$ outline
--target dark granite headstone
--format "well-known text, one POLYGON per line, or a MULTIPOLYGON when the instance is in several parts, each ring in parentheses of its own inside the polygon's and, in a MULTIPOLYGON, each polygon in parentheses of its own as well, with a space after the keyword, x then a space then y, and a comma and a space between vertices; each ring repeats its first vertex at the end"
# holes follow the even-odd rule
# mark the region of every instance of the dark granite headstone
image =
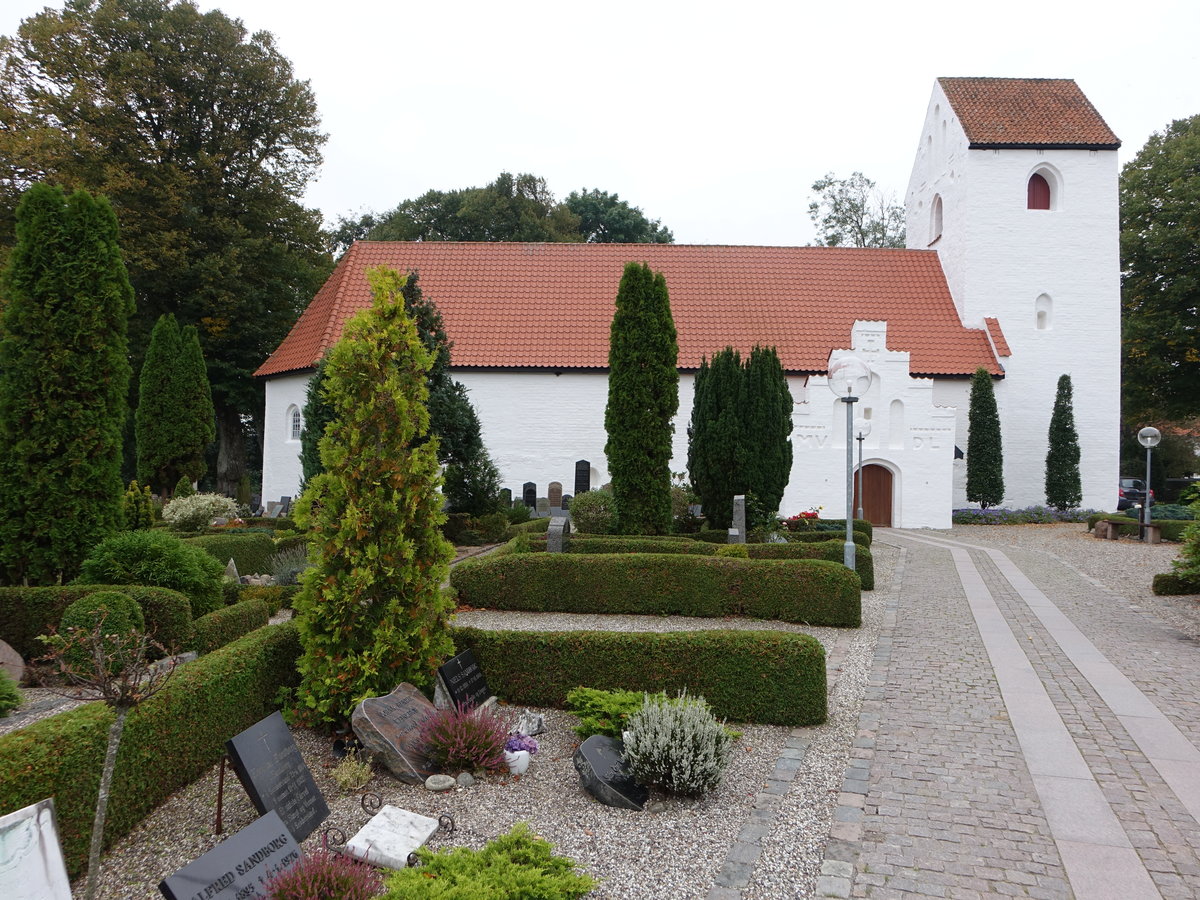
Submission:
POLYGON ((583 787, 600 802, 613 807, 636 810, 642 810, 649 797, 648 789, 635 781, 622 759, 624 746, 621 741, 604 735, 591 735, 577 748, 573 760, 583 787))
POLYGON ((536 506, 537 498, 537 488, 535 483, 531 482, 526 482, 523 486, 522 496, 524 505, 532 509, 536 506))
POLYGON ((226 742, 226 749, 234 769, 259 813, 277 812, 290 833, 302 842, 328 815, 329 809, 280 713, 277 711, 226 742))
POLYGON ((266 884, 275 875, 292 867, 301 857, 300 848, 277 814, 273 810, 250 825, 229 837, 210 851, 159 883, 159 890, 169 900, 245 900, 267 897, 266 884))
POLYGON ((402 683, 387 696, 368 698, 359 703, 352 715, 351 722, 354 732, 364 747, 376 754, 395 777, 409 784, 420 784, 436 770, 426 758, 419 736, 420 725, 435 712, 435 708, 417 688, 407 683, 402 683))
POLYGON ((565 494, 562 498, 562 509, 565 511, 569 510, 570 503, 574 497, 569 494, 565 494))
POLYGON ((576 496, 586 492, 590 490, 591 482, 591 468, 589 460, 578 460, 575 465, 574 492, 576 496))
POLYGON ((472 707, 478 707, 491 696, 486 680, 471 650, 468 649, 453 657, 438 669, 438 675, 452 703, 472 707))

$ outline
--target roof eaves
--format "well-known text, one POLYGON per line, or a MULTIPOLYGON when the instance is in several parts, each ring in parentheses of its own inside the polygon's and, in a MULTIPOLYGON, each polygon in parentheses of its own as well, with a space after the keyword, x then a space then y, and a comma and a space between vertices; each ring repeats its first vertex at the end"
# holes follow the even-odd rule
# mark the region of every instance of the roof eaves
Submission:
POLYGON ((1117 150, 1122 146, 1120 141, 1113 143, 1048 143, 1026 142, 973 142, 968 144, 968 149, 996 150, 1001 149, 1030 149, 1073 150, 1117 150))

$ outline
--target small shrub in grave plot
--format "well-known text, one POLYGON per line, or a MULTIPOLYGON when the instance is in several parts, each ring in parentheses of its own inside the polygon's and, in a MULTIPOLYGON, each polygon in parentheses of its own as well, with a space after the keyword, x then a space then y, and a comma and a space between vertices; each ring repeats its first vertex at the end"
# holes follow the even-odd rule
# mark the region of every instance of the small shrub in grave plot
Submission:
POLYGON ((172 530, 183 532, 199 532, 217 518, 233 519, 237 514, 237 505, 234 499, 218 494, 206 493, 197 493, 189 496, 177 497, 166 504, 162 512, 162 518, 172 530))
POLYGON ((197 617, 220 608, 223 604, 222 585, 224 566, 200 547, 189 546, 174 536, 159 530, 120 533, 102 542, 93 549, 84 563, 75 584, 124 585, 147 585, 172 589, 188 596, 192 604, 192 614, 197 617))
POLYGON ((421 724, 420 739, 430 759, 444 771, 482 771, 498 773, 507 769, 503 751, 508 737, 506 725, 489 709, 475 710, 460 704, 438 710, 421 724))
POLYGON ((566 708, 580 719, 580 724, 573 729, 581 740, 596 734, 620 739, 629 717, 641 710, 646 695, 643 691, 603 690, 579 686, 567 693, 566 708))
POLYGON ((647 696, 641 710, 627 720, 628 734, 624 743, 626 761, 633 775, 640 783, 656 785, 671 793, 697 796, 719 785, 729 760, 733 739, 721 723, 713 715, 703 698, 689 697, 685 693, 674 699, 659 696, 647 696))
POLYGON ((272 900, 318 900, 322 898, 337 898, 341 900, 368 900, 378 897, 383 887, 383 880, 379 870, 350 856, 322 849, 306 854, 295 865, 271 879, 266 886, 267 896, 272 900))

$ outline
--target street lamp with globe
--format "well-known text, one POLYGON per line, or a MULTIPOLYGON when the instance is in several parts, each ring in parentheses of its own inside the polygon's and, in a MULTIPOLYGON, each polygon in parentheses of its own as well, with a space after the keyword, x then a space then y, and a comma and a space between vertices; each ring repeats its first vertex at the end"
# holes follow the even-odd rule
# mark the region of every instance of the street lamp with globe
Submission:
POLYGON ((1150 489, 1151 473, 1151 461, 1152 449, 1160 443, 1161 435, 1159 429, 1148 426, 1141 429, 1138 434, 1138 440, 1141 445, 1146 448, 1146 470, 1142 510, 1142 539, 1145 540, 1146 529, 1151 523, 1150 513, 1151 493, 1150 489))

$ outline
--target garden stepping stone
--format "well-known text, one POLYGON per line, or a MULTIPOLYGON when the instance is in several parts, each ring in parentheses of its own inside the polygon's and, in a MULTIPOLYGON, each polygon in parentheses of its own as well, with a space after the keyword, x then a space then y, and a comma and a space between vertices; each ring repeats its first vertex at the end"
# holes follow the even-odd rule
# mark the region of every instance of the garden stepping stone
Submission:
POLYGON ((408 856, 422 845, 438 830, 439 820, 386 804, 346 845, 345 852, 370 864, 399 870, 407 866, 408 856))

